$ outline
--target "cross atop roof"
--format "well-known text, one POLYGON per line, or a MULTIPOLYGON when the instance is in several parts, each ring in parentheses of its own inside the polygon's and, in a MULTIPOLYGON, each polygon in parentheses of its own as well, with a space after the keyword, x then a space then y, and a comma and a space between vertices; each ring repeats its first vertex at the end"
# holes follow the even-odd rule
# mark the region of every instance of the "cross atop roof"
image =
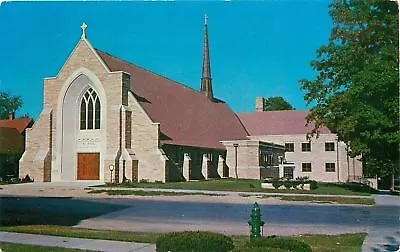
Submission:
POLYGON ((87 25, 84 21, 81 26, 80 26, 82 30, 82 33, 81 38, 85 39, 86 37, 86 32, 85 34, 87 26, 87 25))

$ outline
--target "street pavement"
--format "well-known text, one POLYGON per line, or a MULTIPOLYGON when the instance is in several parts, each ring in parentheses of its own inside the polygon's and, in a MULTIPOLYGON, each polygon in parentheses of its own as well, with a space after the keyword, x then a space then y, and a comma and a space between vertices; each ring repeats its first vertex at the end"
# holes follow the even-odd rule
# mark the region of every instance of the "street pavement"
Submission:
MULTIPOLYGON (((206 230, 224 233, 230 235, 247 235, 250 230, 247 223, 251 209, 251 205, 256 201, 260 204, 262 217, 265 222, 264 235, 332 234, 368 232, 368 236, 363 245, 363 251, 396 251, 400 238, 399 228, 400 224, 400 198, 395 196, 381 195, 375 195, 376 206, 365 206, 325 204, 313 204, 302 202, 289 202, 281 201, 275 198, 260 198, 260 193, 229 193, 225 196, 202 196, 198 195, 178 196, 157 196, 151 197, 90 195, 83 190, 87 185, 76 184, 68 188, 48 183, 44 189, 32 184, 25 192, 18 186, 10 187, 0 191, 0 217, 6 213, 15 213, 20 217, 19 211, 29 209, 32 217, 19 220, 23 223, 37 220, 33 224, 51 224, 100 229, 145 232, 165 232, 189 230, 206 230), (38 193, 43 196, 56 195, 60 197, 30 197, 25 195, 38 193), (241 197, 240 194, 251 195, 248 197, 241 197)), ((219 192, 206 192, 208 193, 219 194, 219 192)))
MULTIPOLYGON (((223 233, 229 235, 248 235, 249 231, 248 221, 252 205, 223 203, 185 202, 154 201, 134 199, 113 199, 114 203, 124 203, 126 208, 99 216, 82 220, 75 226, 80 227, 99 229, 106 229, 141 232, 168 232, 190 230, 204 230, 223 233)), ((306 205, 276 205, 259 199, 262 217, 265 222, 264 235, 284 235, 313 234, 333 234, 363 232, 367 232, 367 225, 371 207, 355 206, 306 205)))
POLYGON ((400 196, 382 195, 374 195, 376 203, 375 207, 372 208, 371 215, 369 219, 368 227, 367 231, 368 235, 363 244, 362 249, 363 252, 371 252, 396 251, 400 252, 400 196))

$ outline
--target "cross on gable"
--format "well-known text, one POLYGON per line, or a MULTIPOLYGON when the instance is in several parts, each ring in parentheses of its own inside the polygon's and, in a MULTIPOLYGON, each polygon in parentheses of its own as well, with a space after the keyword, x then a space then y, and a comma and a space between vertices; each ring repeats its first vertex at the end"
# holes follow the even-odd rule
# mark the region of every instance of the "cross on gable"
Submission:
POLYGON ((80 26, 82 30, 82 33, 81 38, 86 38, 86 32, 85 34, 87 26, 86 23, 82 23, 82 25, 80 26))

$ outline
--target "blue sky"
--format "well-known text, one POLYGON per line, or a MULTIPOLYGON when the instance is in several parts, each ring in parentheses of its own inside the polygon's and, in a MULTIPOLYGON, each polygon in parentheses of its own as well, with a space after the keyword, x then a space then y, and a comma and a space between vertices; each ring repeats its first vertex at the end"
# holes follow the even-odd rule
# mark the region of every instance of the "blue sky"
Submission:
POLYGON ((80 38, 82 21, 88 23, 87 38, 94 47, 102 50, 199 90, 202 59, 204 13, 208 14, 210 52, 214 94, 219 98, 226 101, 235 112, 254 112, 255 96, 283 96, 298 109, 307 109, 297 81, 303 78, 312 78, 315 74, 309 64, 315 57, 315 52, 322 44, 327 44, 332 24, 328 12, 329 1, 299 1, 294 0, 266 1, 252 2, 65 2, 5 2, 0 5, 0 90, 22 96, 25 105, 17 114, 27 113, 36 118, 42 109, 43 89, 43 78, 55 76, 80 38))

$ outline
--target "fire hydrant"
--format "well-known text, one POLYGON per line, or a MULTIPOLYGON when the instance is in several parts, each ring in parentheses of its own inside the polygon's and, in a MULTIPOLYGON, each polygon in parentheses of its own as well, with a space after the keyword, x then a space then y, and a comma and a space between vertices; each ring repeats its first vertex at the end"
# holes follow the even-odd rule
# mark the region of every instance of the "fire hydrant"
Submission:
POLYGON ((255 202, 252 208, 252 213, 251 211, 250 219, 248 222, 248 223, 250 227, 250 238, 254 238, 261 237, 261 227, 265 226, 264 225, 264 221, 261 220, 261 217, 259 205, 255 202))

